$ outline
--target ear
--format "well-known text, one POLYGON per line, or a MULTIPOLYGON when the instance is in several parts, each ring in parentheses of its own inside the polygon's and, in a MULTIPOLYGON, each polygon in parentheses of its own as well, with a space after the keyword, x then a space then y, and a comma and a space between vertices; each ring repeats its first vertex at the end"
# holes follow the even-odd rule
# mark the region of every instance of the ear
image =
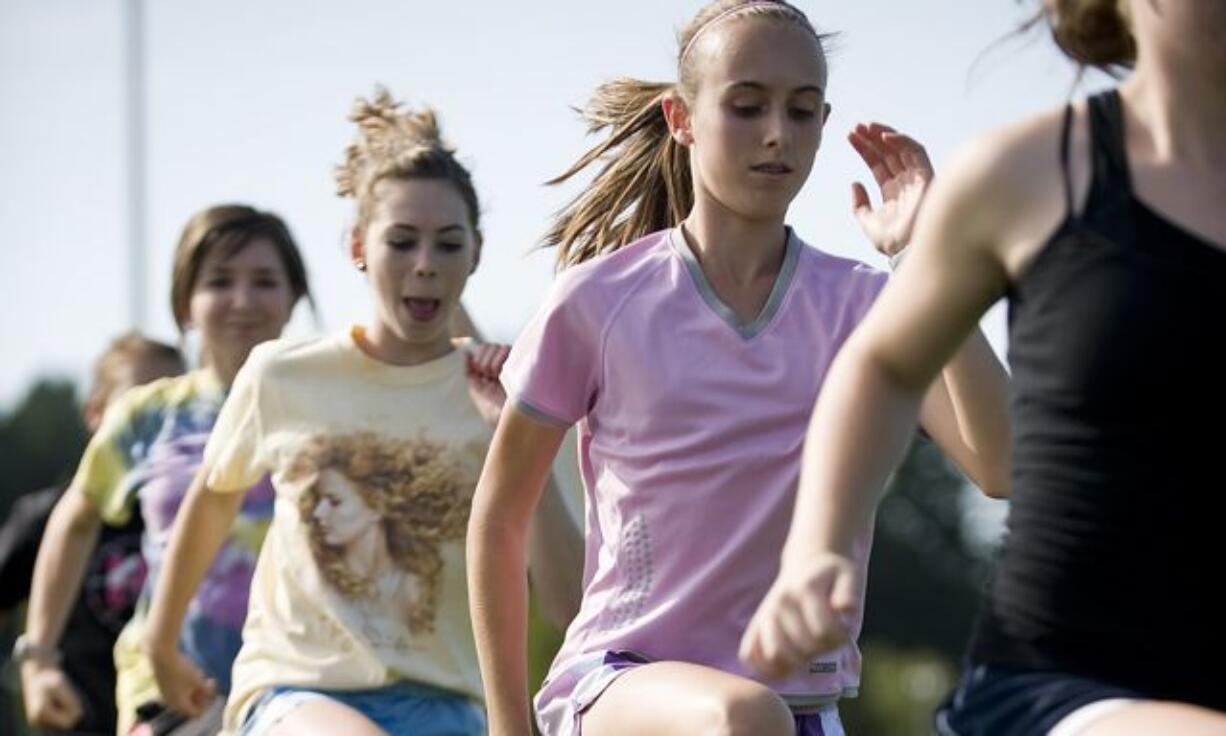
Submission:
POLYGON ((363 233, 361 227, 356 225, 351 229, 349 246, 351 259, 357 269, 363 272, 366 270, 366 260, 363 233))
POLYGON ((91 393, 84 404, 82 411, 84 423, 90 434, 96 432, 101 423, 102 418, 106 407, 104 402, 99 396, 91 393))
POLYGON ((672 138, 680 145, 687 147, 693 143, 693 138, 688 107, 678 91, 674 89, 663 97, 661 101, 662 110, 672 138))
POLYGON ((828 101, 823 104, 822 124, 823 128, 828 121, 829 121, 832 110, 832 106, 828 101))
POLYGON ((470 271, 470 275, 476 271, 480 263, 483 246, 483 234, 479 231, 474 232, 474 251, 473 262, 470 271))

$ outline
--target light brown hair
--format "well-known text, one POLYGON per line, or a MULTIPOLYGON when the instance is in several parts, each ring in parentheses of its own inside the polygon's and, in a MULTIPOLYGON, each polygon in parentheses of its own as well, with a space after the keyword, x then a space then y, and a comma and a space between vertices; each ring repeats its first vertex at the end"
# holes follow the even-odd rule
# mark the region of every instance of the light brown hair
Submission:
POLYGON ((618 249, 649 233, 678 225, 694 206, 694 195, 687 149, 672 139, 661 105, 664 96, 678 92, 684 100, 693 100, 699 77, 695 54, 684 51, 706 24, 740 5, 747 6, 734 17, 765 17, 797 24, 814 34, 823 53, 828 34, 819 34, 802 11, 784 0, 749 3, 744 0, 718 0, 703 7, 678 35, 678 83, 657 83, 622 77, 600 86, 582 112, 590 135, 608 130, 608 138, 585 153, 563 173, 547 183, 553 185, 563 183, 598 160, 606 161, 586 189, 555 216, 554 222, 542 242, 545 247, 556 246, 559 269, 618 249))
POLYGON ((392 564, 418 578, 421 593, 408 618, 413 633, 433 630, 442 568, 441 542, 461 539, 466 529, 474 483, 463 481, 455 460, 445 446, 422 437, 407 441, 390 440, 365 431, 353 434, 317 437, 305 444, 292 461, 286 475, 287 481, 308 483, 298 500, 299 517, 308 528, 308 540, 323 579, 345 599, 369 599, 375 595, 375 581, 351 571, 346 563, 345 550, 327 543, 323 529, 313 515, 321 499, 319 484, 321 473, 330 469, 342 474, 367 506, 379 516, 392 564))
POLYGON ((283 264, 290 287, 293 301, 306 297, 314 311, 305 265, 298 248, 284 221, 276 215, 241 204, 225 204, 210 207, 195 214, 188 222, 184 229, 175 252, 172 273, 171 304, 174 318, 180 332, 186 331, 190 318, 190 302, 204 261, 214 249, 219 249, 223 258, 228 259, 239 253, 254 239, 264 238, 273 244, 283 264))
POLYGON ((100 415, 110 400, 118 384, 121 369, 148 361, 164 361, 175 368, 174 373, 183 373, 186 369, 184 357, 176 347, 150 339, 133 330, 112 340, 93 364, 91 386, 84 406, 87 417, 92 411, 100 415))
POLYGON ((1096 67, 1113 74, 1132 66, 1136 62, 1137 49, 1126 7, 1127 0, 1042 0, 1042 7, 1026 27, 1046 23, 1055 42, 1067 57, 1082 66, 1096 67))
POLYGON ((455 149, 443 141, 436 113, 432 108, 402 109, 402 104, 394 100, 386 89, 377 88, 373 98, 356 100, 348 119, 358 126, 358 138, 345 149, 345 160, 334 169, 337 195, 352 197, 358 202, 359 225, 366 223, 370 213, 375 185, 383 179, 435 179, 448 181, 454 186, 467 206, 473 231, 480 237, 480 205, 470 172, 457 159, 455 149))

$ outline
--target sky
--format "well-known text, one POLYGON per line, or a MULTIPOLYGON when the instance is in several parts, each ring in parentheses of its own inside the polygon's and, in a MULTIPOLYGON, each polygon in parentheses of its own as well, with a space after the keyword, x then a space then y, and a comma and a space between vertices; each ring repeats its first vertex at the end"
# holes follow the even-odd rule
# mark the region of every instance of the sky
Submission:
MULTIPOLYGON (((192 213, 215 202, 246 202, 285 216, 305 253, 320 313, 320 326, 300 307, 288 334, 338 329, 372 315, 366 284, 345 258, 344 236, 354 217, 353 204, 335 197, 331 173, 355 130, 345 118, 354 98, 385 84, 398 99, 437 108, 446 137, 470 166, 483 201, 486 244, 482 264, 463 297, 478 326, 492 339, 511 342, 542 300, 553 276, 553 254, 535 248, 553 213, 578 190, 542 186, 591 144, 575 111, 600 82, 619 76, 674 80, 675 34, 703 3, 697 0, 463 1, 341 0, 157 0, 144 2, 146 216, 140 228, 146 243, 143 320, 133 315, 128 204, 128 131, 124 68, 126 0, 0 0, 0 331, 5 349, 0 365, 0 411, 10 409, 37 377, 83 378, 91 360, 115 334, 136 325, 162 340, 176 341, 169 305, 170 258, 181 228, 192 213)), ((1033 0, 798 0, 820 30, 838 32, 827 96, 834 109, 811 179, 788 213, 801 237, 819 248, 882 266, 850 213, 850 182, 869 178, 844 136, 856 122, 879 120, 912 134, 926 145, 937 169, 968 139, 1106 84, 1096 76, 1074 91, 1075 72, 1044 35, 1009 37, 1037 3, 1033 0)), ((985 319, 984 328, 997 351, 1005 351, 1004 310, 998 307, 985 319)))

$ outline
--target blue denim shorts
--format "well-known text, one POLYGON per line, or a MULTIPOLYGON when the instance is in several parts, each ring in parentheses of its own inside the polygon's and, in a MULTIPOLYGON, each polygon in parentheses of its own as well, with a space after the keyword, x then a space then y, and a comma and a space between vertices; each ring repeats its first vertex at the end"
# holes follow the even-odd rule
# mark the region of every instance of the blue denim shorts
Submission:
POLYGON ((1147 698, 1139 693, 1094 679, 1060 672, 1022 671, 975 665, 967 670, 955 690, 936 713, 935 731, 940 736, 1047 736, 1060 727, 1059 733, 1075 733, 1071 727, 1078 715, 1093 715, 1090 709, 1105 714, 1107 707, 1122 705, 1147 698))
POLYGON ((239 731, 239 736, 263 736, 298 707, 313 700, 329 699, 358 711, 392 736, 409 733, 415 736, 481 736, 486 731, 486 719, 482 707, 466 696, 416 683, 404 681, 378 689, 341 691, 288 687, 276 687, 266 690, 250 708, 239 731))

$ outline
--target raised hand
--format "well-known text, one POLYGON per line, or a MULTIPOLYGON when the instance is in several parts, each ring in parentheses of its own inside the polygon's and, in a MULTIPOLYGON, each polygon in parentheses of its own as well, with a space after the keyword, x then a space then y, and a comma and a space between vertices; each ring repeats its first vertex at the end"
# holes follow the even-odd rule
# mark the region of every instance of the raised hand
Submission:
POLYGON ((911 138, 879 123, 859 124, 849 135, 849 141, 869 168, 880 190, 881 202, 876 210, 872 207, 867 190, 860 182, 853 183, 853 211, 862 228, 877 250, 888 256, 895 256, 907 247, 923 198, 934 172, 924 147, 911 138))
POLYGON ((34 727, 49 728, 70 731, 83 716, 83 705, 79 695, 62 669, 55 665, 34 661, 22 662, 21 674, 23 697, 27 722, 34 727))
POLYGON ((780 678, 805 665, 812 657, 832 650, 847 642, 851 636, 849 621, 858 606, 861 577, 854 562, 838 555, 824 554, 802 564, 785 565, 752 618, 742 639, 739 654, 741 661, 767 677, 780 678))
POLYGON ((206 677, 198 667, 179 651, 175 650, 170 652, 151 654, 150 659, 161 697, 166 706, 178 713, 194 718, 201 714, 217 695, 217 686, 215 681, 206 677))
POLYGON ((510 346, 492 343, 488 344, 473 344, 466 353, 467 376, 469 392, 477 409, 485 421, 493 427, 497 424, 507 397, 500 380, 500 373, 510 351, 510 346))

